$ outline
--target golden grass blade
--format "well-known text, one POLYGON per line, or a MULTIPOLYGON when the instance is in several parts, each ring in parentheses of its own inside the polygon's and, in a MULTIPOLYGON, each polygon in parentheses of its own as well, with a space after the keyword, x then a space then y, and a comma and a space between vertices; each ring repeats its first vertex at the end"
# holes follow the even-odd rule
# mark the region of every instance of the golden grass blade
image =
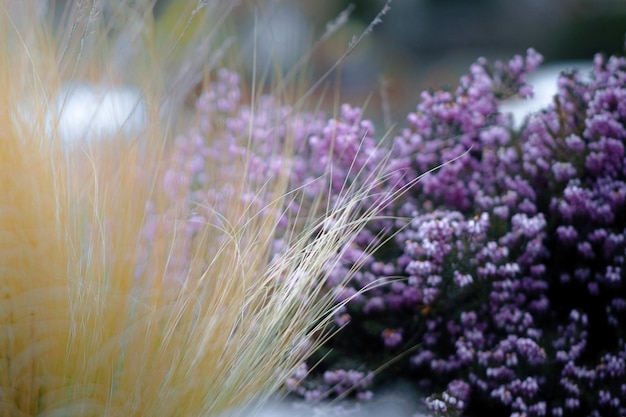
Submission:
MULTIPOLYGON (((263 193, 273 196, 260 213, 242 199, 243 195, 259 195, 262 191, 242 179, 229 179, 233 194, 223 202, 226 208, 200 223, 191 247, 185 247, 179 229, 189 221, 187 207, 170 206, 160 181, 172 162, 167 157, 170 124, 162 116, 164 74, 157 54, 146 41, 147 52, 138 68, 153 68, 141 84, 147 110, 145 127, 128 138, 121 129, 106 141, 89 139, 69 146, 61 140, 51 102, 64 83, 87 80, 128 81, 105 62, 110 37, 115 35, 103 19, 96 2, 74 2, 65 14, 67 29, 60 35, 52 32, 53 23, 43 18, 28 26, 6 6, 0 12, 0 117, 0 416, 214 416, 247 404, 250 400, 268 396, 308 352, 302 348, 308 333, 322 327, 331 314, 331 295, 324 292, 324 279, 328 266, 375 212, 357 213, 369 189, 352 189, 318 221, 292 221, 307 227, 291 231, 290 247, 276 259, 270 258, 279 218, 285 209, 287 176, 265 182, 263 193), (140 251, 149 201, 163 220, 146 254, 140 251), (175 265, 182 251, 189 254, 182 268, 175 265), (172 268, 178 268, 180 280, 172 279, 172 268), (139 271, 138 267, 147 258, 148 265, 139 271)), ((122 13, 125 2, 117 2, 116 13, 122 13)), ((215 170, 215 183, 225 179, 215 170)), ((174 43, 184 38, 177 32, 174 43)))

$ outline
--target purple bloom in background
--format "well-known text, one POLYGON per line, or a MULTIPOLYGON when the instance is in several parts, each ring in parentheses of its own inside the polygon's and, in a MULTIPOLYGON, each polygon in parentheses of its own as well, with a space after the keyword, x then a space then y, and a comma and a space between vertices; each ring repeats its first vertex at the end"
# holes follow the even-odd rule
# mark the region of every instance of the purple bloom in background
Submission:
POLYGON ((381 337, 383 340, 385 347, 392 349, 397 347, 403 342, 402 335, 402 330, 390 329, 386 329, 382 332, 381 337))

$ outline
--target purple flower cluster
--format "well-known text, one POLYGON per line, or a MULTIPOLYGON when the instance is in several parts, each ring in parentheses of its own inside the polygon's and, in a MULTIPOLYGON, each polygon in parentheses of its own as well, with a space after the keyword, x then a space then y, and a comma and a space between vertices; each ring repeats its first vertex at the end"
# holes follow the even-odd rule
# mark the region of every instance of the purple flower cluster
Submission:
POLYGON ((328 398, 335 397, 341 397, 347 395, 354 395, 361 400, 367 400, 371 399, 373 395, 370 389, 372 385, 374 375, 370 372, 364 372, 353 370, 338 369, 325 371, 322 376, 316 379, 309 377, 309 369, 303 362, 287 380, 285 385, 288 392, 301 396, 309 401, 317 401, 328 398))
POLYGON ((461 380, 454 380, 449 383, 446 390, 443 393, 429 396, 426 401, 427 408, 437 414, 458 415, 465 409, 467 400, 469 400, 471 391, 469 384, 461 380))
POLYGON ((519 131, 513 129, 510 118, 498 111, 499 100, 511 94, 526 96, 532 93, 524 83, 525 73, 537 68, 542 58, 531 49, 528 54, 491 67, 482 59, 473 65, 456 90, 424 92, 416 112, 408 115, 408 125, 394 140, 390 165, 396 170, 396 184, 408 185, 426 170, 437 169, 410 188, 409 192, 384 210, 394 221, 376 222, 361 237, 342 266, 336 269, 337 282, 366 247, 386 242, 375 255, 366 257, 348 289, 343 289, 338 300, 351 299, 336 321, 345 327, 332 344, 351 357, 388 359, 404 348, 417 345, 409 360, 414 370, 408 374, 398 367, 395 371, 413 377, 424 390, 444 390, 428 399, 430 409, 448 413, 500 410, 513 416, 626 415, 626 387, 623 382, 626 315, 625 259, 626 250, 626 59, 614 56, 607 59, 597 55, 590 81, 575 72, 562 74, 554 102, 539 113, 531 115, 519 131), (452 381, 465 387, 463 396, 451 394, 448 386, 452 381), (365 352, 354 348, 355 339, 361 345, 377 346, 365 352))
MULTIPOLYGON (((162 178, 162 186, 168 201, 148 203, 146 211, 146 224, 144 228, 145 253, 136 274, 149 273, 149 256, 157 233, 171 234, 178 243, 168 254, 168 279, 182 282, 189 273, 193 244, 201 224, 214 224, 218 230, 224 222, 246 221, 250 216, 269 215, 267 207, 284 193, 273 187, 289 173, 288 199, 283 209, 279 210, 277 222, 286 232, 293 214, 302 219, 317 199, 322 199, 320 206, 330 205, 342 195, 344 189, 355 183, 365 183, 379 172, 384 155, 376 143, 372 123, 362 118, 360 109, 344 105, 338 118, 328 119, 319 114, 295 112, 293 108, 283 105, 271 96, 264 96, 251 103, 244 103, 238 74, 222 68, 197 101, 197 126, 176 139, 169 153, 171 160, 162 178), (247 213, 233 213, 234 209, 243 209, 247 213), (186 224, 180 224, 180 218, 187 218, 186 224)), ((282 241, 276 241, 276 251, 280 251, 282 241)))

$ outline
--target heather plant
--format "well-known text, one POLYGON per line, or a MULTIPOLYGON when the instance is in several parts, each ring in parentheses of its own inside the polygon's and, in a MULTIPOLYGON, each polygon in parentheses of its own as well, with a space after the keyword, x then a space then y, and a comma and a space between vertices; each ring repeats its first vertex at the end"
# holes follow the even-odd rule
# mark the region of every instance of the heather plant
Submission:
MULTIPOLYGON (((321 351, 317 374, 295 376, 287 388, 310 399, 344 394, 350 389, 365 398, 373 380, 368 371, 403 353, 405 365, 388 367, 387 377, 411 377, 429 396, 426 402, 432 411, 449 415, 488 413, 516 416, 620 416, 626 414, 626 353, 623 333, 626 305, 623 270, 626 253, 626 162, 624 151, 626 136, 626 58, 596 56, 590 79, 576 72, 565 72, 559 79, 559 93, 545 110, 528 116, 520 130, 513 129, 510 116, 498 111, 500 100, 512 95, 529 96, 533 91, 525 82, 525 74, 539 66, 542 57, 532 49, 525 55, 490 66, 484 58, 477 61, 455 90, 424 91, 416 111, 407 116, 408 125, 394 139, 388 188, 409 186, 409 193, 385 206, 386 217, 371 222, 343 255, 343 262, 331 272, 330 284, 357 267, 348 287, 336 292, 336 301, 350 300, 334 319, 339 332, 321 351), (381 244, 381 250, 364 258, 363 249, 381 244), (420 173, 441 165, 439 169, 415 182, 420 173)), ((346 107, 359 123, 351 122, 346 114, 330 122, 333 137, 325 155, 332 159, 336 144, 358 143, 355 126, 367 126, 366 139, 373 130, 357 109, 346 107)), ((308 145, 314 149, 320 142, 319 135, 311 135, 308 145)))

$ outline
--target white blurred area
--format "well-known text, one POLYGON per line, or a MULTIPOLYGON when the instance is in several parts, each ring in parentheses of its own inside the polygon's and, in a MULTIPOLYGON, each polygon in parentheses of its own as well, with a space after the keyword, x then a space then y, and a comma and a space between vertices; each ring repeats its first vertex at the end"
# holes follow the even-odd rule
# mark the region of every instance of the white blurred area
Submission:
POLYGON ((592 68, 592 63, 584 61, 572 61, 570 62, 560 62, 542 66, 535 72, 528 74, 527 82, 533 86, 534 96, 528 99, 512 98, 508 99, 502 103, 500 109, 502 113, 508 113, 512 115, 513 119, 513 126, 517 129, 521 127, 529 114, 535 113, 547 107, 553 100, 558 91, 558 79, 561 73, 565 71, 576 70, 583 76, 583 79, 588 79, 592 68))
POLYGON ((426 411, 423 401, 423 396, 417 392, 407 382, 399 382, 376 392, 372 400, 366 401, 343 400, 339 401, 325 401, 314 403, 310 403, 299 400, 287 399, 280 401, 276 400, 260 408, 254 408, 233 414, 242 417, 433 417, 426 411))
MULTIPOLYGON (((138 89, 131 86, 114 87, 84 83, 62 87, 47 114, 46 121, 48 133, 52 134, 55 130, 63 144, 73 144, 121 136, 130 137, 137 135, 146 125, 146 105, 138 89)), ((521 127, 527 116, 547 107, 557 93, 557 83, 559 75, 564 71, 575 69, 583 75, 583 79, 589 75, 592 66, 589 62, 573 61, 546 65, 528 75, 528 83, 534 87, 534 97, 529 99, 511 98, 501 103, 501 112, 512 114, 514 127, 521 127)))
POLYGON ((241 25, 240 33, 243 61, 247 71, 251 74, 255 72, 263 73, 276 64, 285 72, 293 67, 309 48, 313 30, 311 22, 296 3, 285 2, 279 3, 269 3, 262 17, 254 16, 247 17, 241 25))
POLYGON ((84 83, 64 86, 59 92, 46 114, 46 127, 49 135, 56 133, 61 141, 67 145, 98 140, 103 140, 120 137, 132 138, 142 130, 146 122, 146 105, 138 89, 130 86, 115 87, 84 83))

